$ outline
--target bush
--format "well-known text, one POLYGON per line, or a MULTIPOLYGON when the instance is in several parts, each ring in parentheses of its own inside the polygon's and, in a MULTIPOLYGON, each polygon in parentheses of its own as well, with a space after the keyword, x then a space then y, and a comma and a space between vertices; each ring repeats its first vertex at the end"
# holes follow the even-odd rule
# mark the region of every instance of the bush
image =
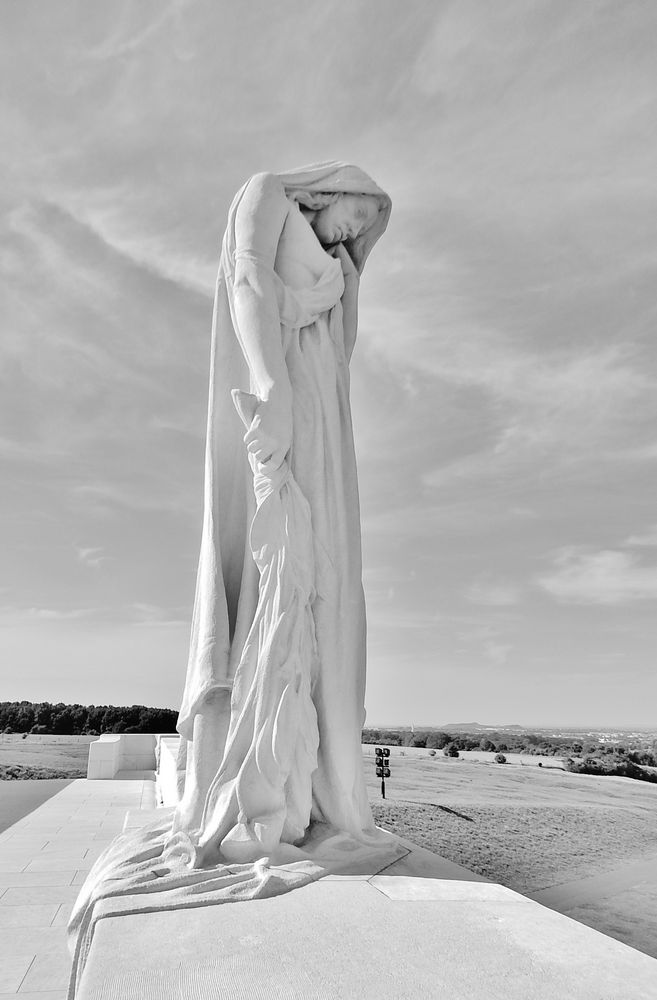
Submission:
POLYGON ((496 763, 502 764, 506 764, 507 760, 506 756, 502 753, 497 753, 494 759, 496 763))
POLYGON ((454 744, 450 744, 444 748, 443 752, 444 756, 452 758, 459 758, 459 750, 454 744))
POLYGON ((657 775, 636 764, 624 756, 619 755, 611 759, 606 754, 604 758, 587 757, 582 761, 578 761, 568 758, 565 763, 566 770, 576 773, 604 776, 620 776, 657 784, 657 775))
POLYGON ((436 756, 436 751, 435 749, 431 749, 428 751, 428 755, 432 757, 436 756))

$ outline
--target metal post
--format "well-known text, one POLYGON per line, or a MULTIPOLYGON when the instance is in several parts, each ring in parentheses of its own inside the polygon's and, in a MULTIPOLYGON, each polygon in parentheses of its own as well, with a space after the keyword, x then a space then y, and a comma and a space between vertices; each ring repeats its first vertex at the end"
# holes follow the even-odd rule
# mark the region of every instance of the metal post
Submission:
POLYGON ((375 754, 376 775, 381 778, 381 796, 385 800, 385 781, 386 777, 390 777, 389 759, 390 755, 390 750, 386 746, 385 748, 375 747, 375 754))

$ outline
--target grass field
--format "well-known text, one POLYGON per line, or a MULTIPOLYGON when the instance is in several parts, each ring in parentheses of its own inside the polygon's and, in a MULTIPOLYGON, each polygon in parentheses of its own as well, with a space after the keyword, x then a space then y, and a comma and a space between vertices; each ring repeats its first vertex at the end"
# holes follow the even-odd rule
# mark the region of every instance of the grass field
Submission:
POLYGON ((69 778, 86 777, 88 750, 88 745, 98 737, 90 736, 28 735, 25 739, 19 734, 0 734, 0 777, 3 769, 17 765, 28 770, 25 777, 54 777, 69 778))

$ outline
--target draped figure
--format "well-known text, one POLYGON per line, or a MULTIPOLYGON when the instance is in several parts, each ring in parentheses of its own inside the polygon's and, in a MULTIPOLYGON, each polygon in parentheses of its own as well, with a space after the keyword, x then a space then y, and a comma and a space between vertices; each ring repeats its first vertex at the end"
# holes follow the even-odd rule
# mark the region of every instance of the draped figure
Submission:
POLYGON ((223 242, 214 310, 205 475, 205 508, 188 669, 178 728, 188 745, 186 789, 173 827, 195 833, 198 860, 221 856, 238 860, 259 856, 280 841, 298 843, 312 819, 357 836, 373 827, 362 775, 361 732, 364 719, 365 649, 365 611, 361 579, 359 504, 349 398, 349 343, 345 342, 342 301, 346 286, 340 259, 325 251, 303 213, 324 196, 365 195, 377 206, 362 231, 343 241, 357 274, 387 224, 390 198, 358 167, 332 161, 267 178, 274 199, 278 187, 288 206, 272 262, 241 238, 239 221, 253 181, 246 183, 233 201, 223 242), (272 288, 278 312, 276 333, 291 391, 292 442, 282 467, 271 470, 248 458, 243 435, 258 407, 258 380, 246 357, 235 303, 237 270, 249 280, 272 288), (257 555, 264 531, 275 534, 292 509, 287 538, 278 538, 278 568, 257 555), (301 618, 303 652, 291 652, 285 632, 294 617, 301 618), (247 412, 237 413, 232 390, 248 393, 247 412), (308 238, 317 246, 311 261, 303 260, 308 238), (259 599, 269 587, 270 607, 259 606, 259 599), (273 623, 273 604, 284 621, 273 623), (290 664, 297 654, 297 673, 290 664))

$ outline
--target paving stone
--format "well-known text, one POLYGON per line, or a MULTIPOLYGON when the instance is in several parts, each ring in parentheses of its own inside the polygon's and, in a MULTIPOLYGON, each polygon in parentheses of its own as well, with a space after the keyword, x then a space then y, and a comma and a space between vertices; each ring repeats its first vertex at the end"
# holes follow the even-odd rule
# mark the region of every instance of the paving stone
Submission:
POLYGON ((18 998, 18 1000, 67 1000, 67 989, 53 991, 49 990, 36 992, 22 990, 18 993, 2 994, 2 1000, 8 1000, 12 997, 18 998))
POLYGON ((82 859, 61 858, 60 856, 55 855, 51 857, 40 857, 30 862, 24 870, 28 873, 58 872, 62 870, 66 865, 75 867, 76 872, 83 870, 88 871, 91 866, 82 864, 82 859))
POLYGON ((60 904, 52 921, 50 926, 62 926, 67 927, 73 907, 73 902, 69 903, 64 903, 60 904))
POLYGON ((3 926, 0 932, 0 956, 5 957, 29 954, 33 955, 42 953, 57 954, 62 948, 66 949, 66 929, 60 926, 52 927, 46 925, 38 928, 22 926, 3 926))
POLYGON ((21 905, 10 907, 0 906, 0 935, 4 934, 4 928, 11 927, 43 927, 51 925, 62 904, 34 904, 32 905, 21 905))
POLYGON ((18 887, 5 889, 0 897, 0 907, 28 905, 73 903, 79 894, 79 886, 75 885, 61 886, 18 887))
POLYGON ((0 888, 24 887, 33 886, 64 886, 72 884, 77 868, 63 871, 30 872, 10 873, 0 873, 0 888))
POLYGON ((0 859, 0 875, 7 873, 21 873, 29 863, 29 859, 24 859, 21 863, 21 859, 0 859))
POLYGON ((36 992, 49 990, 66 989, 69 981, 71 965, 71 960, 66 949, 50 954, 37 954, 26 975, 21 985, 20 997, 25 992, 32 991, 36 992))
POLYGON ((35 957, 34 953, 31 955, 26 955, 7 957, 8 958, 0 957, 0 994, 11 993, 18 991, 35 957))

